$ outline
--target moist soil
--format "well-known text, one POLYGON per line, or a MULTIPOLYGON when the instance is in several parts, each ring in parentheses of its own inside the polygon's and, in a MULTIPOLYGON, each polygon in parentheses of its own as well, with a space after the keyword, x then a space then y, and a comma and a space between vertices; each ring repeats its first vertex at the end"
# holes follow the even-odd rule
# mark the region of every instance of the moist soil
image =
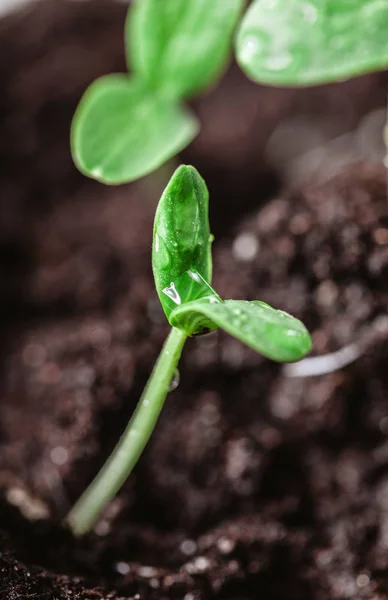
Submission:
POLYGON ((0 359, 0 599, 78 600, 181 599, 185 600, 382 599, 388 598, 388 376, 387 367, 388 235, 386 175, 381 165, 366 161, 342 169, 338 175, 288 189, 281 172, 266 160, 265 147, 274 127, 289 115, 307 115, 324 123, 328 137, 354 128, 367 112, 385 105, 387 77, 378 74, 342 84, 300 91, 263 88, 248 82, 234 65, 218 87, 192 104, 204 125, 200 136, 179 159, 195 165, 206 178, 211 192, 211 221, 214 234, 214 286, 223 297, 263 300, 300 317, 312 332, 315 355, 327 355, 326 366, 353 355, 348 365, 324 375, 297 377, 296 367, 283 367, 265 360, 227 335, 217 333, 188 340, 180 366, 180 384, 169 396, 153 437, 130 478, 89 535, 76 541, 61 520, 101 466, 129 419, 168 330, 154 291, 149 259, 154 205, 170 166, 152 178, 127 186, 110 189, 81 177, 72 165, 67 141, 71 117, 84 88, 99 74, 124 69, 122 50, 123 6, 105 2, 69 3, 57 0, 31 7, 0 22, 0 211, 1 354, 0 359))

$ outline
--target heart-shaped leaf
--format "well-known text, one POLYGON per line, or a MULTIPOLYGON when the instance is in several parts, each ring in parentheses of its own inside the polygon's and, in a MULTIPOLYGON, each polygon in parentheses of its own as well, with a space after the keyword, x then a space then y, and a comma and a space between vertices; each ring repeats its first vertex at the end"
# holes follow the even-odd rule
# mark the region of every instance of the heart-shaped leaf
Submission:
POLYGON ((258 301, 252 302, 233 300, 222 301, 209 297, 190 302, 177 307, 170 315, 170 325, 187 330, 189 324, 201 323, 200 319, 207 319, 258 352, 275 361, 282 362, 290 362, 298 360, 311 350, 311 339, 309 333, 301 321, 282 311, 276 310, 264 303, 258 301))
POLYGON ((230 50, 233 32, 244 4, 244 0, 136 0, 133 6, 129 9, 126 32, 127 62, 134 72, 149 82, 152 86, 161 89, 173 97, 187 97, 205 88, 215 80, 226 64, 230 50))
POLYGON ((388 0, 255 0, 248 9, 240 25, 236 41, 236 52, 238 62, 247 75, 256 82, 276 85, 311 85, 341 80, 367 72, 386 68, 388 64, 388 0))
POLYGON ((174 173, 161 198, 155 214, 152 256, 152 263, 156 289, 168 319, 170 313, 176 306, 188 301, 214 293, 210 286, 212 266, 211 255, 211 238, 208 217, 208 191, 204 181, 195 168, 188 166, 182 165, 174 173))
POLYGON ((91 85, 83 97, 74 117, 71 136, 73 158, 78 168, 87 175, 108 184, 117 184, 132 181, 153 171, 189 144, 196 135, 199 128, 195 117, 187 110, 178 104, 164 98, 141 81, 121 75, 110 75, 99 79, 91 85))

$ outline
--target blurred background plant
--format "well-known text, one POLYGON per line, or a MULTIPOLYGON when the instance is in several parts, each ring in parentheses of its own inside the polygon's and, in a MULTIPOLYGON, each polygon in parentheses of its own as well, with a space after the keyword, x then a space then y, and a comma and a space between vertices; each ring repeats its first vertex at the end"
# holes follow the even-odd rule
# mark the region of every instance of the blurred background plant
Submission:
POLYGON ((117 75, 101 78, 93 83, 85 94, 78 108, 72 127, 72 153, 78 168, 89 176, 106 183, 116 184, 134 180, 154 170, 187 146, 197 136, 200 125, 190 110, 183 106, 182 100, 204 91, 220 77, 232 53, 232 38, 235 37, 236 57, 243 71, 255 82, 281 86, 299 86, 336 82, 386 67, 388 63, 388 4, 377 0, 365 4, 362 0, 311 2, 296 0, 256 0, 250 4, 235 33, 245 3, 241 0, 216 1, 211 3, 200 0, 135 0, 129 6, 124 37, 126 60, 130 75, 117 75))

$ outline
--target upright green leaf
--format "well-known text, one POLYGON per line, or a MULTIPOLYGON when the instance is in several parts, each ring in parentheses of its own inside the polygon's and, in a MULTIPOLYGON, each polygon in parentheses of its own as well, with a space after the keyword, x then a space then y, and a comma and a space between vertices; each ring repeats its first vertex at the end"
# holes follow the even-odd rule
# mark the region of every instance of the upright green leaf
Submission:
POLYGON ((165 90, 166 94, 175 97, 186 97, 204 89, 216 79, 225 66, 230 50, 232 35, 244 4, 244 0, 135 0, 134 5, 129 10, 126 31, 127 62, 134 72, 142 77, 155 87, 165 90))
POLYGON ((208 217, 208 191, 205 183, 194 167, 182 165, 174 173, 161 198, 155 215, 152 256, 152 263, 156 287, 160 300, 168 318, 170 313, 177 305, 196 298, 213 293, 209 285, 212 267, 211 256, 211 240, 208 217))
POLYGON ((256 301, 252 302, 232 300, 220 301, 213 297, 209 297, 189 302, 178 307, 170 314, 170 324, 175 327, 180 328, 190 334, 190 328, 194 329, 197 323, 201 323, 201 319, 207 319, 258 352, 275 361, 282 362, 297 361, 311 350, 311 338, 305 326, 297 319, 282 311, 276 310, 262 302, 256 301))
POLYGON ((290 85, 294 86, 317 84, 340 80, 367 72, 386 68, 388 64, 388 0, 255 0, 248 9, 239 27, 236 44, 237 59, 241 67, 249 77, 258 82, 276 85, 290 85))
POLYGON ((167 100, 140 80, 132 79, 122 75, 110 75, 99 79, 92 84, 84 95, 74 117, 71 136, 73 158, 78 168, 87 175, 108 184, 118 184, 134 180, 153 171, 189 144, 198 132, 198 124, 194 116, 186 109, 171 100, 167 100))

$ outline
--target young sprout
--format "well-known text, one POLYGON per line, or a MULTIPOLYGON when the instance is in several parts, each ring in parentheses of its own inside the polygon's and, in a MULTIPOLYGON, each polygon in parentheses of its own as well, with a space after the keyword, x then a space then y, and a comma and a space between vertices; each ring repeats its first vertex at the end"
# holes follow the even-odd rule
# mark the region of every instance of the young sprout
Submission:
POLYGON ((238 29, 236 41, 236 56, 239 64, 248 77, 258 82, 282 86, 312 85, 344 80, 371 71, 383 69, 388 66, 388 0, 254 0, 248 9, 238 29))
POLYGON ((175 171, 160 200, 155 217, 152 254, 152 263, 156 289, 168 321, 172 328, 134 413, 115 449, 99 473, 75 505, 68 516, 68 522, 75 534, 80 535, 90 530, 100 513, 121 487, 136 463, 152 433, 173 379, 182 350, 187 337, 206 333, 221 328, 266 357, 279 362, 295 361, 303 357, 311 348, 311 339, 304 325, 297 319, 260 301, 223 300, 211 286, 212 268, 211 248, 212 238, 209 227, 208 214, 208 191, 205 183, 194 167, 182 166, 175 171))

